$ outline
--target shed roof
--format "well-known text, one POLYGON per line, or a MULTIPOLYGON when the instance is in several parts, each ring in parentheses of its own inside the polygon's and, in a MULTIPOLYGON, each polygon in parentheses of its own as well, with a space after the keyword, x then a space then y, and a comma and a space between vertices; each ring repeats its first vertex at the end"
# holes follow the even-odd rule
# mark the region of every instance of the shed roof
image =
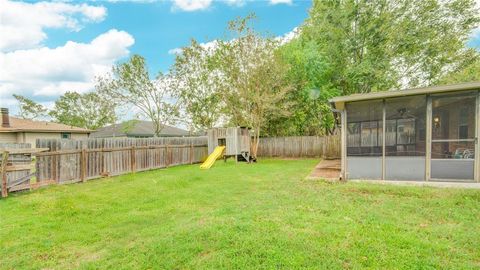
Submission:
POLYGON ((9 116, 10 127, 4 127, 0 126, 0 132, 51 132, 57 132, 80 133, 89 133, 92 131, 87 129, 67 125, 58 123, 43 121, 37 121, 9 116))
POLYGON ((346 102, 358 101, 389 98, 408 96, 414 95, 427 94, 458 91, 480 89, 480 82, 468 82, 470 83, 452 84, 448 85, 434 86, 419 88, 415 88, 400 90, 395 90, 379 92, 375 92, 363 94, 354 94, 346 96, 341 96, 330 99, 330 102, 337 108, 341 109, 346 102))
MULTIPOLYGON (((95 132, 91 133, 90 137, 106 138, 109 137, 135 136, 154 137, 154 132, 153 123, 150 121, 140 121, 140 120, 132 124, 131 128, 126 128, 124 123, 115 124, 104 127, 96 130, 95 132)), ((185 130, 175 127, 169 126, 165 126, 161 132, 161 136, 169 137, 176 136, 188 136, 189 132, 185 130)))

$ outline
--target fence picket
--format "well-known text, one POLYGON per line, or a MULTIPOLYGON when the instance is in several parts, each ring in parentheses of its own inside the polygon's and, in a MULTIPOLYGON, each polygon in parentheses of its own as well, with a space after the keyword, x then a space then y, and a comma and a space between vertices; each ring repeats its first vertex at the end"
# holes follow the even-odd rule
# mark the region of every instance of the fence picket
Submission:
MULTIPOLYGON (((104 176, 117 175, 137 171, 168 167, 177 165, 198 163, 204 160, 208 154, 207 137, 185 137, 180 138, 124 138, 90 139, 78 141, 38 139, 37 148, 50 148, 50 152, 45 152, 37 155, 36 172, 37 181, 55 181, 59 184, 83 181, 104 176)), ((340 135, 319 137, 315 136, 305 136, 260 138, 257 156, 262 157, 309 157, 340 158, 340 135)))
POLYGON ((314 136, 303 136, 281 137, 270 137, 260 138, 257 156, 261 157, 320 157, 332 159, 336 158, 340 158, 340 136, 336 135, 326 136, 322 137, 314 136))

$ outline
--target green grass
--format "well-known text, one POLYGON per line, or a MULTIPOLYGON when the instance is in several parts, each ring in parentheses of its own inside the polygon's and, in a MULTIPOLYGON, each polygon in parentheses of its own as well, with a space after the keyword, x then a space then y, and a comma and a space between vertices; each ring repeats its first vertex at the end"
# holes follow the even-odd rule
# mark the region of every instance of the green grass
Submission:
POLYGON ((0 201, 0 269, 61 269, 70 268, 93 269, 103 268, 118 269, 262 269, 284 268, 340 269, 344 268, 423 269, 463 269, 480 268, 480 192, 473 190, 457 190, 350 183, 335 184, 303 179, 316 164, 317 160, 263 160, 253 165, 218 162, 211 170, 203 171, 196 166, 183 166, 91 181, 85 184, 56 186, 16 195, 0 201))

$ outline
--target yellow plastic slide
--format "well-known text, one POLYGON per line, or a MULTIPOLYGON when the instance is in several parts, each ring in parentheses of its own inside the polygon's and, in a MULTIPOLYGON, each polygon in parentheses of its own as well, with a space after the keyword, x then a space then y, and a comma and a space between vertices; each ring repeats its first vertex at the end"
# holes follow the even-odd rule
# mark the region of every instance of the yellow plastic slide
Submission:
POLYGON ((225 148, 225 146, 217 146, 214 150, 208 157, 205 161, 200 167, 202 169, 209 169, 222 154, 225 148))

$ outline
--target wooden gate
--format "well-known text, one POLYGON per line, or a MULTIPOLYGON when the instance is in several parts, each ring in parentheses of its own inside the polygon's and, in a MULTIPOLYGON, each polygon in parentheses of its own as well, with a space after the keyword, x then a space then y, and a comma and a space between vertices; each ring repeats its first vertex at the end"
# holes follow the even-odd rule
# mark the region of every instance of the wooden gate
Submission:
POLYGON ((48 149, 31 148, 29 144, 0 144, 0 169, 1 183, 0 188, 2 197, 7 197, 9 192, 17 191, 36 188, 50 183, 37 182, 31 181, 35 174, 34 170, 34 161, 31 156, 48 149))

